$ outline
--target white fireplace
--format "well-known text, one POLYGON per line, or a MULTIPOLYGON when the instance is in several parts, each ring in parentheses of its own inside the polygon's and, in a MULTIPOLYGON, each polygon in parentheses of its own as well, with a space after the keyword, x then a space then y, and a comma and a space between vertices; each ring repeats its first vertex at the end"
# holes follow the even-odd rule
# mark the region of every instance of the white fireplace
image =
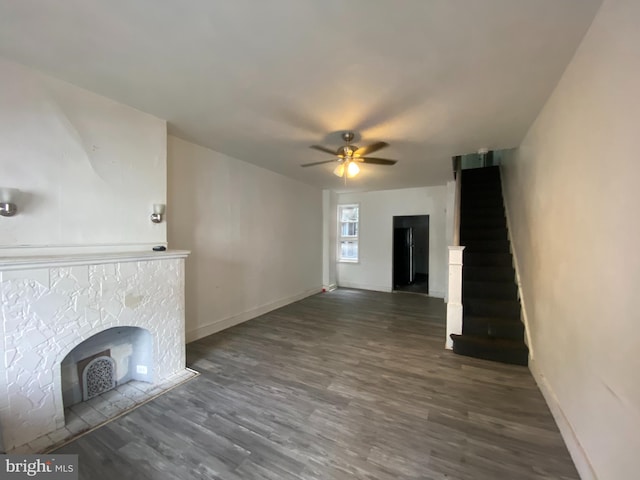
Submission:
POLYGON ((64 407, 82 400, 82 370, 93 361, 102 378, 90 378, 94 395, 97 388, 108 389, 109 373, 115 385, 133 379, 159 384, 165 379, 185 369, 184 286, 184 261, 189 252, 183 251, 145 252, 0 258, 0 281, 2 352, 0 362, 0 425, 6 451, 65 426, 64 407))

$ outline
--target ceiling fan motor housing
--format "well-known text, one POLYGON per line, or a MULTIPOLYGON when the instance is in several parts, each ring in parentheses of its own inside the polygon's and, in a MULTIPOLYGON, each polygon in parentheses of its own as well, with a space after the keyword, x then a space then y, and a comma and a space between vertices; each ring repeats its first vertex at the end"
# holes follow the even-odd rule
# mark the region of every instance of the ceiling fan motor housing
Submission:
POLYGON ((338 148, 337 155, 341 157, 352 157, 354 152, 359 148, 356 146, 351 145, 347 145, 338 148))
POLYGON ((367 156, 370 154, 388 146, 386 142, 380 141, 361 148, 350 143, 356 136, 353 132, 346 131, 342 133, 342 137, 346 145, 339 147, 335 150, 319 145, 312 145, 310 148, 338 157, 332 160, 328 160, 303 164, 302 167, 307 167, 329 163, 337 161, 344 172, 345 166, 349 166, 351 170, 351 176, 357 174, 358 167, 355 162, 382 165, 394 165, 397 161, 379 158, 374 158, 367 156))
POLYGON ((353 132, 348 131, 341 134, 344 141, 348 143, 352 141, 354 139, 355 135, 353 132))

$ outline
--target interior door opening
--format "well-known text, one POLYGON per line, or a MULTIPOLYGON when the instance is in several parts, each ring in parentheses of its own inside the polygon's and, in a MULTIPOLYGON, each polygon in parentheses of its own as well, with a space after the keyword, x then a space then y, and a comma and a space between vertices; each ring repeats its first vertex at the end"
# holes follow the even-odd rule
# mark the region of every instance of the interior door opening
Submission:
POLYGON ((411 216, 393 216, 393 281, 394 291, 428 294, 429 250, 429 215, 415 215, 411 216))

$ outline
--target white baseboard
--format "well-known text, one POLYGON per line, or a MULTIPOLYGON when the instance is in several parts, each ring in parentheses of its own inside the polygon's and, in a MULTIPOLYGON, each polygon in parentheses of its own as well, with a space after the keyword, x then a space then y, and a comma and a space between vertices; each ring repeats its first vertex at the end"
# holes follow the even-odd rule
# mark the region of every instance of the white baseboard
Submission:
POLYGON ((558 399, 543 373, 539 369, 535 359, 529 358, 529 368, 544 398, 560 431, 564 441, 582 480, 598 480, 596 475, 586 453, 582 447, 578 439, 574 430, 559 403, 558 399))
POLYGON ((236 325, 252 319, 269 312, 323 291, 321 287, 317 287, 261 306, 211 323, 186 332, 186 342, 189 343, 221 331, 236 325))
MULTIPOLYGON (((393 291, 390 286, 367 284, 356 283, 350 282, 339 282, 338 286, 344 288, 350 288, 357 289, 390 293, 393 291)), ((430 290, 427 295, 431 297, 440 298, 444 298, 445 294, 443 291, 437 290, 430 290)))
POLYGON ((323 291, 328 292, 330 292, 335 290, 338 288, 337 284, 333 283, 334 284, 324 285, 323 286, 323 291))
POLYGON ((367 290, 385 292, 390 293, 392 290, 390 286, 386 285, 380 285, 364 284, 349 282, 344 282, 340 281, 338 284, 339 287, 345 288, 349 288, 367 290))

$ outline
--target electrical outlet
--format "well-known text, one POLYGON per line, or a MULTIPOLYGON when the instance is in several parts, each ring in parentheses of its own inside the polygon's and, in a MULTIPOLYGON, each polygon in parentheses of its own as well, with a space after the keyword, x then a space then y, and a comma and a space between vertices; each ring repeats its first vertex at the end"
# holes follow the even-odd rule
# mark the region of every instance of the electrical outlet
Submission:
POLYGON ((136 368, 137 373, 140 374, 146 375, 148 372, 147 366, 141 365, 137 365, 136 368))

